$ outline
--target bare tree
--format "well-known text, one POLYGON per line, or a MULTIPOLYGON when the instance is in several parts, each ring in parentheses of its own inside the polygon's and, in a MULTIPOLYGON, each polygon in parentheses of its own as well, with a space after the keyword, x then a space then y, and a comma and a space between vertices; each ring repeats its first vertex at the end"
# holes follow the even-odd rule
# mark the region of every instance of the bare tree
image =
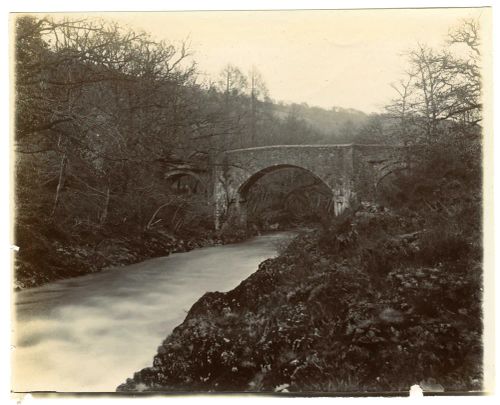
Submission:
POLYGON ((239 68, 231 64, 227 64, 221 71, 219 75, 218 86, 221 91, 226 95, 226 104, 229 104, 231 96, 236 96, 241 94, 245 92, 248 86, 247 78, 244 75, 239 68))
POLYGON ((257 114, 257 108, 260 98, 267 99, 269 94, 267 87, 261 74, 255 66, 253 66, 249 73, 250 83, 251 83, 250 90, 251 112, 250 124, 251 128, 251 145, 256 146, 256 136, 257 114))
POLYGON ((447 40, 448 49, 436 50, 425 45, 420 44, 408 54, 409 69, 406 77, 393 87, 396 92, 397 96, 387 108, 389 115, 399 120, 399 130, 405 144, 412 143, 421 143, 430 144, 439 140, 440 136, 447 133, 447 129, 452 125, 473 126, 481 121, 481 107, 480 96, 481 90, 479 41, 478 34, 479 28, 477 22, 466 20, 451 31, 447 40), (455 50, 453 46, 461 46, 460 50, 455 50), (413 136, 413 140, 408 139, 409 135, 413 136))
MULTIPOLYGON (((190 125, 191 110, 187 106, 187 89, 194 84, 194 65, 186 63, 190 53, 184 44, 178 49, 163 42, 154 42, 146 34, 123 30, 117 24, 98 20, 38 19, 29 15, 16 19, 16 129, 15 133, 18 181, 20 196, 28 204, 34 195, 46 195, 45 190, 35 194, 29 185, 36 178, 43 187, 54 184, 50 216, 54 217, 62 203, 68 204, 66 210, 75 210, 87 215, 87 207, 95 207, 94 221, 102 225, 108 220, 110 204, 119 199, 131 184, 127 165, 174 161, 173 150, 190 125), (25 176, 33 168, 35 177, 25 176)), ((135 175, 140 176, 142 170, 136 170, 135 175)))

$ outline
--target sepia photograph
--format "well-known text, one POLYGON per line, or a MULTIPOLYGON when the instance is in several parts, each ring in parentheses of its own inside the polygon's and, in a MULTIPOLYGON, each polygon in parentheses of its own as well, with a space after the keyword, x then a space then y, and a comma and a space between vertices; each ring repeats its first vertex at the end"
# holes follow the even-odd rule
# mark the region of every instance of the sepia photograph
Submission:
POLYGON ((485 167, 491 155, 492 16, 491 7, 452 8, 123 12, 10 12, 12 227, 11 344, 11 393, 105 393, 110 395, 224 393, 265 393, 280 396, 406 396, 413 390, 434 395, 483 395, 492 392, 490 372, 494 361, 485 346, 493 338, 485 324, 485 290, 493 259, 485 253, 486 187, 492 176, 485 167))

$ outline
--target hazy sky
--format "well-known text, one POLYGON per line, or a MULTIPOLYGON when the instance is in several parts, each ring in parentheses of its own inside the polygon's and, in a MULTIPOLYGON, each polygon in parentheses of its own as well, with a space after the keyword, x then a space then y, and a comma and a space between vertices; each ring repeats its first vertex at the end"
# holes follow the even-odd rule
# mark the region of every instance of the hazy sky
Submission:
POLYGON ((484 16, 488 13, 483 9, 458 9, 384 10, 275 11, 227 12, 214 11, 210 12, 126 13, 113 14, 109 17, 133 28, 150 32, 154 38, 176 43, 188 37, 199 69, 213 79, 226 63, 233 63, 247 73, 253 64, 260 70, 268 86, 271 98, 288 102, 302 102, 327 108, 334 106, 359 109, 368 112, 378 111, 394 94, 389 84, 400 78, 405 67, 404 52, 415 46, 418 41, 441 47, 448 29, 463 18, 484 16))

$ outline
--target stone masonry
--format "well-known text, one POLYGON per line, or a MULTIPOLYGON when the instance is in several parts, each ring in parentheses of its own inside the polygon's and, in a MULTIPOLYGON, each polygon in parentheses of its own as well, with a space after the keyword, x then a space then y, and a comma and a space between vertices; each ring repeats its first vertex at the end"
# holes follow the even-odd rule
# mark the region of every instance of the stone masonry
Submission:
POLYGON ((305 170, 324 182, 331 190, 335 213, 337 215, 355 201, 369 201, 373 199, 379 182, 397 166, 403 165, 400 147, 381 145, 366 145, 348 144, 346 145, 281 145, 232 150, 221 153, 213 170, 213 176, 215 212, 215 225, 216 229, 229 222, 238 226, 246 226, 246 200, 253 184, 266 174, 276 170, 293 167, 305 170))

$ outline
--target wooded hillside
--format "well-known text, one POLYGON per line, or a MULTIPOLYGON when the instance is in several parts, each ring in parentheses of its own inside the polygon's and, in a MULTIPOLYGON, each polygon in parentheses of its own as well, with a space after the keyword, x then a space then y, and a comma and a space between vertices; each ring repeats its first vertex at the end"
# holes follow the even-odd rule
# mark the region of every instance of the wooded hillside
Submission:
MULTIPOLYGON (((14 135, 16 196, 15 243, 21 248, 16 261, 16 285, 23 288, 51 280, 98 270, 109 265, 122 264, 175 250, 184 250, 186 244, 213 243, 221 235, 212 235, 200 241, 200 235, 210 234, 213 224, 211 203, 192 179, 166 178, 165 174, 174 168, 195 166, 210 171, 215 155, 222 150, 263 145, 326 142, 325 131, 313 116, 319 111, 332 122, 336 113, 315 108, 278 105, 271 101, 264 80, 256 69, 246 75, 230 64, 220 71, 220 81, 201 82, 190 50, 185 45, 175 46, 152 38, 146 34, 123 29, 113 22, 95 19, 57 19, 22 16, 16 20, 15 56, 16 78, 15 131, 14 135)), ((361 112, 343 112, 344 120, 357 120, 361 112)))

